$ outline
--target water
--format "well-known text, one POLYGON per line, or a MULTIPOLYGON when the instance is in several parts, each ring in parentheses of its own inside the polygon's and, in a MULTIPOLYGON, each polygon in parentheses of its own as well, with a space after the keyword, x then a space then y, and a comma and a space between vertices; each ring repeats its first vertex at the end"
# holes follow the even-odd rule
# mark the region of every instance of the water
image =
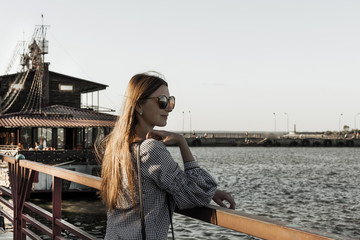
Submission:
MULTIPOLYGON (((358 177, 360 168, 360 148, 271 148, 222 147, 212 148, 200 147, 191 149, 201 166, 209 171, 217 181, 220 189, 230 192, 234 197, 237 203, 237 210, 295 224, 302 227, 315 229, 356 239, 360 239, 360 178, 358 177)), ((104 237, 106 220, 103 207, 97 201, 69 202, 64 201, 63 206, 64 217, 69 221, 91 232, 100 238, 104 237), (82 209, 78 214, 77 209, 82 209)), ((174 225, 176 239, 257 239, 252 237, 195 220, 176 215, 174 215, 174 225)), ((168 148, 175 160, 181 162, 179 148, 168 148)))
MULTIPOLYGON (((106 210, 105 206, 95 195, 91 195, 87 194, 86 196, 76 196, 76 198, 70 199, 63 199, 62 204, 62 218, 67 221, 92 235, 96 236, 98 238, 104 238, 106 229, 106 210)), ((38 199, 37 198, 29 200, 44 209, 50 212, 52 211, 52 205, 51 198, 44 198, 38 199)), ((47 220, 32 213, 31 215, 44 224, 51 228, 51 223, 47 220)), ((64 236, 67 239, 78 239, 73 235, 65 230, 64 236)), ((42 233, 33 228, 32 230, 42 237, 40 239, 52 239, 46 235, 42 235, 42 233)))
MULTIPOLYGON (((360 168, 360 148, 243 148, 225 147, 223 148, 193 148, 192 151, 201 165, 211 173, 219 183, 219 188, 231 192, 237 203, 237 209, 249 213, 269 217, 274 219, 291 223, 304 227, 312 228, 354 238, 360 240, 360 178, 358 177, 360 168)), ((169 149, 177 160, 181 158, 177 149, 169 149)), ((239 239, 229 237, 226 239, 239 239)))

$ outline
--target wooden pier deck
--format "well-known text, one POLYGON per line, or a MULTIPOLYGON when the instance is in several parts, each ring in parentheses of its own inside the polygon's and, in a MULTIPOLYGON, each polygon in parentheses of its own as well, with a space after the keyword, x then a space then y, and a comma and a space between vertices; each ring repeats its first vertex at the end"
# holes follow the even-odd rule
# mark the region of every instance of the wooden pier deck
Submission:
POLYGON ((13 238, 13 232, 9 232, 5 231, 5 232, 0 233, 0 239, 3 240, 12 240, 13 238))

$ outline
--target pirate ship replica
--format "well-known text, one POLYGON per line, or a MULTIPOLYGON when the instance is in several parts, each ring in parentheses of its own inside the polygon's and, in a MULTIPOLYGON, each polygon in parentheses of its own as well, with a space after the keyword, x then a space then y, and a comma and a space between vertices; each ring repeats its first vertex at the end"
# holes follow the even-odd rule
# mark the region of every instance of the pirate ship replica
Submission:
MULTIPOLYGON (((0 153, 14 155, 23 154, 26 159, 45 163, 89 174, 97 175, 99 170, 94 153, 94 143, 103 138, 110 132, 114 125, 117 117, 103 112, 113 110, 91 105, 81 103, 82 95, 93 97, 93 93, 97 94, 99 103, 99 91, 106 89, 107 85, 93 82, 54 72, 49 70, 49 63, 44 60, 48 50, 48 41, 46 37, 48 25, 36 26, 31 42, 18 44, 9 66, 6 70, 5 75, 0 76, 0 153), (17 60, 21 60, 15 74, 9 74, 17 60)), ((44 174, 35 177, 34 191, 51 191, 52 178, 44 174)), ((88 189, 84 186, 69 182, 68 184, 63 184, 65 191, 83 191, 88 189)))

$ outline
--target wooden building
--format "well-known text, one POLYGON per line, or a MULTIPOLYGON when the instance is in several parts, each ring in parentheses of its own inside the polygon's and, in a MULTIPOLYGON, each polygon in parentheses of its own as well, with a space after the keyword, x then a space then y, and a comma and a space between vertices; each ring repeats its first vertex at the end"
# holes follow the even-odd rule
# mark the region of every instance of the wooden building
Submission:
POLYGON ((45 63, 41 81, 36 90, 32 90, 36 81, 37 70, 33 69, 28 72, 26 78, 20 86, 18 82, 19 74, 13 74, 0 76, 0 92, 2 107, 7 106, 6 111, 2 111, 0 115, 0 145, 14 146, 21 142, 23 149, 30 149, 35 147, 35 142, 41 142, 45 149, 87 149, 92 148, 95 139, 103 137, 110 132, 115 123, 117 116, 99 112, 98 106, 90 108, 81 108, 81 94, 87 93, 91 93, 106 89, 107 85, 97 83, 50 71, 48 69, 49 64, 45 63), (5 96, 11 96, 11 94, 16 95, 12 101, 11 106, 5 104, 3 100, 5 96))

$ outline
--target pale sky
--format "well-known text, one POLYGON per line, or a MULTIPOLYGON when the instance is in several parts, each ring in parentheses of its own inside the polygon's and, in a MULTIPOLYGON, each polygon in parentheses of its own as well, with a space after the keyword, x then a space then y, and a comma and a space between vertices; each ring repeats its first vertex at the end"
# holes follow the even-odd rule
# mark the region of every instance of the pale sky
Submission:
POLYGON ((189 131, 191 118, 191 129, 198 131, 274 131, 276 126, 276 131, 287 131, 287 116, 291 130, 296 123, 297 131, 314 131, 339 130, 339 125, 360 126, 360 82, 360 1, 336 0, 267 1, 255 0, 193 0, 93 1, 89 0, 15 1, 1 1, 0 74, 4 74, 18 41, 30 40, 35 26, 41 24, 41 14, 44 14, 44 24, 51 25, 48 32, 49 54, 44 58, 51 63, 49 70, 108 85, 108 89, 100 92, 100 105, 119 111, 127 83, 134 74, 151 70, 161 72, 169 83, 170 93, 176 97, 176 107, 168 120, 167 130, 189 131))

